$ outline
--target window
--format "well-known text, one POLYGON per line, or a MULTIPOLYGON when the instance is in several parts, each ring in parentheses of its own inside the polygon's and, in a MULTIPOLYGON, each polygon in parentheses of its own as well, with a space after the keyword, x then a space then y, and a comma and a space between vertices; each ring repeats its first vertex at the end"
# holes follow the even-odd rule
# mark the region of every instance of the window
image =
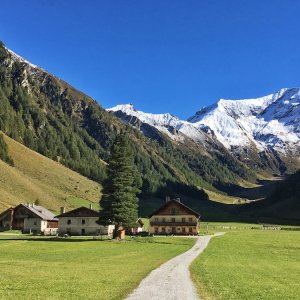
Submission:
POLYGON ((190 216, 189 221, 190 222, 192 222, 192 218, 190 216))
POLYGON ((37 225, 37 221, 34 221, 33 225, 37 225))
POLYGON ((171 208, 171 214, 174 215, 176 214, 176 209, 175 208, 171 208))
POLYGON ((175 218, 172 218, 172 222, 175 222, 175 218))
POLYGON ((162 227, 162 232, 165 233, 165 227, 162 227))
POLYGON ((192 227, 189 227, 189 232, 192 233, 193 231, 192 227))
POLYGON ((158 218, 155 218, 156 223, 158 220, 158 218))
POLYGON ((182 233, 186 233, 186 228, 184 226, 182 229, 182 233))
POLYGON ((162 218, 162 222, 165 222, 165 218, 162 218))
POLYGON ((70 223, 71 225, 71 220, 69 218, 67 221, 68 226, 70 223))
POLYGON ((157 235, 158 232, 158 227, 155 227, 154 230, 157 235))
POLYGON ((85 229, 81 229, 81 235, 85 235, 85 229))
POLYGON ((82 219, 81 222, 82 225, 86 224, 86 220, 84 219, 82 219))
POLYGON ((183 217, 182 220, 183 223, 186 222, 186 218, 183 217))

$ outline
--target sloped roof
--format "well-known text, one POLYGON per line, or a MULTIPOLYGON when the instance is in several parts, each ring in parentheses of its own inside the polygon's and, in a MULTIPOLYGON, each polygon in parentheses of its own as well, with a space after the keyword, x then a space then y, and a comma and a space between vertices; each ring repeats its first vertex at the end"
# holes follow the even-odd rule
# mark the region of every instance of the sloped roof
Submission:
MULTIPOLYGON (((23 204, 20 205, 22 206, 29 210, 33 213, 38 217, 44 220, 51 221, 58 221, 58 220, 52 212, 45 208, 41 206, 36 205, 32 205, 28 204, 29 205, 23 204)), ((16 209, 18 206, 15 208, 16 209)))
POLYGON ((137 218, 139 219, 135 222, 138 224, 142 227, 144 226, 144 223, 142 219, 141 218, 137 218))
POLYGON ((99 212, 96 211, 85 207, 79 207, 79 208, 72 210, 68 212, 66 212, 55 217, 58 217, 56 218, 69 217, 99 217, 99 212))
POLYGON ((4 211, 0 213, 0 217, 3 217, 1 216, 5 215, 10 212, 11 214, 13 210, 13 207, 11 207, 9 208, 4 211))
POLYGON ((166 207, 173 203, 177 203, 176 204, 181 206, 188 210, 189 212, 199 218, 201 215, 189 207, 180 202, 176 200, 171 200, 167 202, 158 209, 151 214, 150 213, 149 218, 153 216, 154 215, 158 214, 161 210, 165 209, 166 207))

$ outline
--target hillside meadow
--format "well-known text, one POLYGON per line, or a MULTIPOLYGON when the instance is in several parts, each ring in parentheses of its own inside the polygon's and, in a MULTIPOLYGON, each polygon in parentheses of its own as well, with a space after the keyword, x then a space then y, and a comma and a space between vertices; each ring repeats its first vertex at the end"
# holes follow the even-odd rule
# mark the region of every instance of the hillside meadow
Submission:
POLYGON ((300 274, 300 231, 297 231, 241 230, 239 231, 231 231, 222 236, 213 238, 206 249, 193 263, 190 268, 193 281, 196 285, 198 292, 202 299, 230 300, 247 299, 261 299, 265 300, 288 299, 299 299, 300 291, 300 286, 299 282, 300 274))
POLYGON ((65 206, 70 208, 77 207, 82 205, 87 206, 91 203, 98 204, 100 196, 100 185, 97 183, 65 167, 60 164, 41 155, 29 149, 12 139, 4 135, 4 139, 8 147, 9 154, 12 158, 14 162, 14 168, 0 160, 0 212, 10 206, 28 202, 33 202, 38 200, 40 204, 58 213, 60 206, 65 206))
POLYGON ((133 290, 148 273, 166 261, 179 254, 188 250, 194 243, 195 239, 166 237, 152 238, 138 238, 123 242, 90 240, 72 238, 67 240, 61 239, 56 240, 49 238, 29 238, 25 241, 22 236, 0 236, 0 263, 1 267, 0 286, 0 299, 106 299, 122 299, 133 290))

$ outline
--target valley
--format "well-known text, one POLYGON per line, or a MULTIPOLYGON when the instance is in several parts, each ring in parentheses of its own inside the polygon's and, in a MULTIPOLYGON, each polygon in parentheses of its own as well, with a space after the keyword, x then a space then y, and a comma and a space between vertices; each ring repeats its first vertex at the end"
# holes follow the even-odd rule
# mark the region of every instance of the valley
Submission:
POLYGON ((1 190, 0 207, 5 208, 20 202, 38 202, 57 212, 60 206, 73 207, 93 205, 98 208, 101 186, 106 177, 106 162, 109 157, 110 148, 116 136, 125 132, 130 140, 130 146, 134 154, 134 162, 142 180, 139 215, 145 217, 163 202, 166 195, 173 197, 179 197, 190 206, 202 213, 203 221, 220 221, 297 223, 297 201, 289 200, 292 207, 286 205, 284 199, 275 205, 269 200, 264 200, 279 183, 274 176, 285 176, 296 171, 299 167, 298 110, 299 89, 283 89, 276 93, 262 98, 241 100, 221 100, 216 104, 201 110, 186 121, 180 119, 170 114, 154 114, 137 111, 133 105, 120 105, 106 111, 94 100, 48 72, 30 63, 7 48, 2 44, 0 48, 0 73, 2 73, 0 91, 0 106, 1 112, 0 125, 8 151, 6 154, 14 161, 14 166, 1 161, 1 190), (263 131, 265 139, 257 134, 263 131), (284 214, 280 214, 279 206, 284 214), (273 120, 277 125, 273 126, 273 120))
POLYGON ((229 300, 300 300, 300 51, 299 1, 196 1, 169 0, 163 1, 21 1, 1 0, 0 16, 0 300, 229 300))

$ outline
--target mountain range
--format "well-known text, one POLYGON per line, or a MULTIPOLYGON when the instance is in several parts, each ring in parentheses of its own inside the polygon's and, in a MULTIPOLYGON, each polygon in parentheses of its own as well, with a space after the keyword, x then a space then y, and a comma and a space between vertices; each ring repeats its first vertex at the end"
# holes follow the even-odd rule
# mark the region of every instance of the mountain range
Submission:
POLYGON ((275 172, 283 173, 287 171, 295 170, 299 167, 300 141, 300 88, 284 88, 273 94, 256 99, 228 100, 221 99, 215 104, 203 108, 186 120, 181 120, 177 117, 168 113, 164 114, 154 114, 138 111, 132 104, 118 105, 108 110, 124 121, 138 128, 148 137, 152 137, 151 131, 155 128, 176 142, 185 143, 189 139, 211 151, 218 149, 222 146, 240 161, 253 168, 271 169, 275 172))
MULTIPOLYGON (((200 110, 186 120, 182 120, 170 114, 154 114, 138 111, 130 104, 122 105, 106 110, 96 101, 60 79, 16 54, 0 43, 0 130, 15 141, 100 184, 106 177, 106 161, 110 154, 110 148, 117 134, 127 133, 134 155, 134 163, 142 176, 141 211, 146 213, 155 206, 156 200, 167 195, 192 199, 191 207, 203 207, 213 208, 203 214, 212 213, 215 206, 207 198, 207 194, 214 200, 225 202, 234 187, 245 186, 251 187, 256 186, 256 178, 269 177, 274 174, 283 175, 296 171, 299 166, 299 89, 283 89, 272 95, 256 99, 236 100, 220 100, 216 104, 200 110)), ((2 139, 0 145, 0 156, 14 168, 13 156, 10 158, 10 150, 2 139)), ((246 199, 232 198, 234 202, 238 200, 243 203, 246 199)))

